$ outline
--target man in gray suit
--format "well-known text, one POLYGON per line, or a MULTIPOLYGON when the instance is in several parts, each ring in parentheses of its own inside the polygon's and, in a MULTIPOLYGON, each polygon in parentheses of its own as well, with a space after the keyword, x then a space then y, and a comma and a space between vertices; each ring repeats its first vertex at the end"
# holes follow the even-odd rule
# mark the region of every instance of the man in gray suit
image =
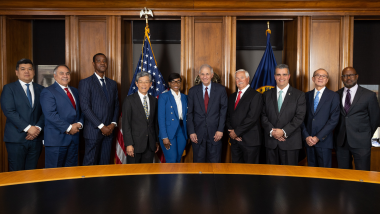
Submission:
POLYGON ((153 163, 154 154, 159 150, 158 137, 157 105, 157 99, 147 93, 152 84, 152 77, 148 72, 142 71, 136 75, 135 83, 138 88, 138 92, 131 95, 125 98, 122 109, 123 114, 122 119, 122 129, 124 136, 124 142, 127 152, 127 163, 153 163))
POLYGON ((306 107, 305 94, 289 85, 290 74, 288 66, 284 64, 278 64, 275 71, 276 88, 268 91, 263 94, 264 106, 261 118, 264 129, 265 142, 267 162, 269 164, 298 165, 298 157, 299 151, 302 147, 301 128, 306 112, 306 107))
POLYGON ((336 146, 337 159, 339 168, 348 169, 352 169, 352 156, 355 164, 355 169, 360 170, 370 170, 371 148, 371 139, 376 130, 379 125, 380 110, 378 101, 375 93, 358 85, 357 82, 359 76, 354 68, 350 67, 343 68, 341 79, 343 82, 345 87, 337 91, 340 97, 341 104, 340 107, 340 117, 339 122, 335 130, 336 146))

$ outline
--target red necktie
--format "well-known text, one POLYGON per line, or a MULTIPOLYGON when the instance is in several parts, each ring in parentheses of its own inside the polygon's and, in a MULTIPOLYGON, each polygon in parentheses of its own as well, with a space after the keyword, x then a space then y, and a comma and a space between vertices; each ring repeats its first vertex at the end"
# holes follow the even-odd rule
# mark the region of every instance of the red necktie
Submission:
POLYGON ((235 105, 234 110, 235 110, 240 100, 242 91, 239 91, 237 99, 235 103, 235 105))
POLYGON ((207 89, 209 88, 207 86, 205 89, 204 102, 205 108, 206 114, 207 112, 209 98, 207 89))
POLYGON ((68 88, 64 88, 64 89, 66 92, 74 108, 75 109, 76 109, 76 105, 72 95, 69 91, 68 88))

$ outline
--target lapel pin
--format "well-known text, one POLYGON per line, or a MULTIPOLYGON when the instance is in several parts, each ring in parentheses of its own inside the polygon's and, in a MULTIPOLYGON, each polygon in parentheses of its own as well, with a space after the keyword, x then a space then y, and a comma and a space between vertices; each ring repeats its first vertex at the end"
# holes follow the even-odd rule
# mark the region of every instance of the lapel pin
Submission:
POLYGON ((292 95, 290 93, 287 95, 292 95))

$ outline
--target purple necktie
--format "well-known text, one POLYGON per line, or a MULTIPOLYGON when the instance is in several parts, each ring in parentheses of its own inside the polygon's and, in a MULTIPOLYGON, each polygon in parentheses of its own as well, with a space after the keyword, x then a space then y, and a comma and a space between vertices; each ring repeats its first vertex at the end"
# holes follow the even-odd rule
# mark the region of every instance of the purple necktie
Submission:
POLYGON ((348 113, 348 112, 351 106, 351 98, 350 91, 348 88, 346 96, 344 108, 347 115, 348 113))

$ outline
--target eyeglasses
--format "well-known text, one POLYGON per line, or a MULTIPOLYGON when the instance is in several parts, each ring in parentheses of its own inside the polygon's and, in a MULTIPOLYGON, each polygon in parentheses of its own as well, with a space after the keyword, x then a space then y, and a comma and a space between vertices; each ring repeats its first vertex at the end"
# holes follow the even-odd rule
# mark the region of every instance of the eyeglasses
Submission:
POLYGON ((281 77, 281 76, 285 77, 289 75, 290 74, 275 74, 276 77, 281 77))
POLYGON ((351 78, 357 75, 358 74, 349 74, 347 75, 342 75, 342 78, 346 79, 346 78, 350 77, 351 78))
POLYGON ((314 75, 314 77, 319 78, 326 79, 327 77, 327 75, 314 75))
POLYGON ((180 81, 171 81, 172 84, 180 84, 182 82, 180 81))
POLYGON ((149 81, 138 81, 139 84, 149 84, 151 82, 149 81))

